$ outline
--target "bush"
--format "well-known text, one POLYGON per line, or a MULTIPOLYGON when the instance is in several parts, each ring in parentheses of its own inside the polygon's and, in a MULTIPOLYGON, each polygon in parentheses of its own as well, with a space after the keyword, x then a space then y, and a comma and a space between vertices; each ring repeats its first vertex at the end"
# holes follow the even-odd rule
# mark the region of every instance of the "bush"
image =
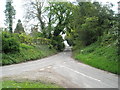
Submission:
POLYGON ((47 45, 51 43, 51 40, 46 38, 40 37, 36 38, 34 40, 37 45, 47 45))
POLYGON ((2 53, 3 51, 2 56, 2 65, 6 65, 18 63, 27 61, 32 60, 34 60, 42 58, 53 54, 57 52, 56 51, 51 44, 51 40, 50 39, 42 38, 39 37, 39 38, 32 37, 28 35, 24 34, 12 33, 6 32, 2 32, 2 53), (37 43, 35 42, 39 42, 39 44, 37 43))
POLYGON ((13 36, 13 35, 7 32, 3 32, 2 35, 2 52, 6 53, 10 53, 19 52, 19 48, 20 42, 14 37, 13 36))
POLYGON ((20 44, 20 48, 27 49, 33 49, 35 47, 22 43, 20 44))
POLYGON ((18 36, 21 43, 25 43, 31 45, 33 41, 34 38, 29 35, 27 35, 24 33, 20 34, 18 36))

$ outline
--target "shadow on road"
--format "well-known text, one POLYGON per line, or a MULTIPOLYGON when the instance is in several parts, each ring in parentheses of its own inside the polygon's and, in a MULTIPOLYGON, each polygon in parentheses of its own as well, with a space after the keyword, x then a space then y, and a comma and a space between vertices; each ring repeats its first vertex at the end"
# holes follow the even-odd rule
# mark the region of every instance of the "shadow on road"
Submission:
POLYGON ((64 49, 64 52, 71 52, 71 48, 73 48, 68 46, 64 49))

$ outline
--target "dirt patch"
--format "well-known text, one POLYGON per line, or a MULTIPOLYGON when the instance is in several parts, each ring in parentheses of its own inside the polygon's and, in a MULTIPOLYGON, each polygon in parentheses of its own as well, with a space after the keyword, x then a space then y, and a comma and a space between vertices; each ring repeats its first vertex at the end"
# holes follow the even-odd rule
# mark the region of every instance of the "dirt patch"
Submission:
POLYGON ((51 66, 48 67, 32 71, 27 71, 18 75, 14 75, 5 77, 3 77, 3 80, 10 80, 23 81, 27 81, 27 80, 40 82, 44 83, 48 83, 55 84, 62 87, 67 88, 75 88, 76 86, 76 85, 70 82, 70 80, 62 76, 55 72, 54 71, 51 67, 51 66))

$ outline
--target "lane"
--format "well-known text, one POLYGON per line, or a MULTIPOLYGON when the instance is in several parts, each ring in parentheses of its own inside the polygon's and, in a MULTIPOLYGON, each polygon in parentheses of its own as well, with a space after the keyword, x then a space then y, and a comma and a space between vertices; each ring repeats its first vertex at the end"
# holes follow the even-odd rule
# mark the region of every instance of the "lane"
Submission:
POLYGON ((92 74, 94 75, 88 74, 92 72, 87 72, 87 74, 83 72, 82 72, 79 70, 64 66, 59 66, 61 67, 55 68, 56 72, 58 72, 58 73, 63 75, 65 77, 69 79, 73 79, 71 81, 72 83, 72 81, 80 87, 81 87, 81 84, 83 88, 118 88, 118 78, 116 76, 109 74, 112 76, 109 78, 105 78, 108 76, 103 76, 106 74, 101 75, 102 73, 98 75, 100 76, 96 76, 96 72, 95 72, 92 74), (112 80, 111 79, 111 78, 115 80, 114 81, 112 80), (61 72, 63 73, 60 73, 61 72))
POLYGON ((46 69, 50 72, 52 73, 49 75, 45 74, 43 74, 43 76, 45 75, 49 77, 51 77, 56 80, 58 79, 62 79, 61 82, 61 83, 66 84, 66 83, 69 84, 68 87, 72 88, 74 84, 75 86, 73 87, 80 88, 118 88, 118 76, 114 74, 101 70, 97 69, 79 62, 71 58, 71 55, 70 48, 66 50, 65 51, 55 55, 49 57, 34 61, 30 61, 25 63, 16 64, 2 67, 0 67, 0 71, 2 68, 2 74, 1 72, 0 77, 10 77, 15 75, 19 75, 18 76, 22 74, 23 76, 27 77, 27 74, 32 73, 32 74, 28 76, 33 77, 35 77, 35 73, 38 73, 38 76, 42 74, 40 73, 46 72, 46 69), (51 75, 54 75, 54 77, 50 76, 51 75), (55 78, 59 76, 59 78, 55 78), (60 78, 61 77, 63 78, 60 78))
POLYGON ((52 57, 44 58, 39 60, 33 61, 29 61, 25 63, 16 64, 0 67, 1 71, 2 69, 2 74, 1 72, 0 77, 5 76, 3 77, 13 75, 15 74, 19 74, 22 73, 26 71, 30 71, 34 70, 48 66, 52 65, 60 61, 56 59, 59 59, 57 57, 59 56, 61 59, 61 53, 59 53, 59 54, 51 56, 52 57))
MULTIPOLYGON (((65 70, 64 74, 63 75, 67 77, 70 75, 72 79, 73 77, 74 79, 75 75, 71 75, 73 74, 73 72, 77 74, 79 76, 76 76, 77 78, 76 82, 78 85, 80 81, 81 82, 84 84, 87 84, 82 86, 85 87, 87 87, 89 84, 89 87, 98 88, 98 87, 101 88, 118 88, 118 76, 114 74, 106 72, 107 71, 100 70, 84 64, 78 62, 73 60, 72 58, 68 57, 69 61, 72 61, 70 62, 63 63, 62 69, 61 67, 60 67, 57 69, 56 70, 57 72, 61 72, 59 71, 60 69, 61 68, 61 70, 65 70), (69 69, 69 72, 66 73, 66 71, 68 71, 69 69)), ((70 55, 70 53, 65 53, 68 54, 70 55)))

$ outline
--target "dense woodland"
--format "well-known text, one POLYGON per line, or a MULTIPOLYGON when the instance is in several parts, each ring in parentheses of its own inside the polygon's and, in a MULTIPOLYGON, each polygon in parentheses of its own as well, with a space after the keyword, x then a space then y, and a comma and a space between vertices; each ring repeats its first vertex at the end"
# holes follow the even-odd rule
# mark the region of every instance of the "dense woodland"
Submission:
POLYGON ((22 24, 21 20, 19 20, 14 31, 12 27, 16 9, 12 6, 12 2, 7 2, 6 5, 5 16, 6 14, 6 24, 8 27, 8 29, 4 30, 1 35, 2 39, 2 53, 3 57, 2 61, 2 65, 6 65, 16 63, 22 62, 30 60, 33 60, 47 56, 63 51, 65 47, 64 42, 66 40, 71 47, 72 47, 73 57, 74 58, 82 62, 101 69, 106 70, 113 73, 120 74, 118 70, 118 64, 119 60, 118 59, 120 52, 118 40, 119 32, 120 25, 119 24, 120 19, 118 14, 115 14, 113 10, 111 8, 113 5, 109 3, 105 4, 107 5, 102 5, 101 3, 97 2, 77 2, 73 4, 74 3, 68 2, 49 2, 47 7, 43 7, 43 2, 39 2, 39 0, 37 0, 33 2, 30 1, 26 2, 25 8, 26 14, 25 12, 24 20, 26 21, 26 25, 32 20, 36 21, 37 23, 31 28, 31 32, 30 34, 26 34, 26 32, 22 24), (63 34, 67 34, 66 35, 64 40, 62 36, 63 34))

